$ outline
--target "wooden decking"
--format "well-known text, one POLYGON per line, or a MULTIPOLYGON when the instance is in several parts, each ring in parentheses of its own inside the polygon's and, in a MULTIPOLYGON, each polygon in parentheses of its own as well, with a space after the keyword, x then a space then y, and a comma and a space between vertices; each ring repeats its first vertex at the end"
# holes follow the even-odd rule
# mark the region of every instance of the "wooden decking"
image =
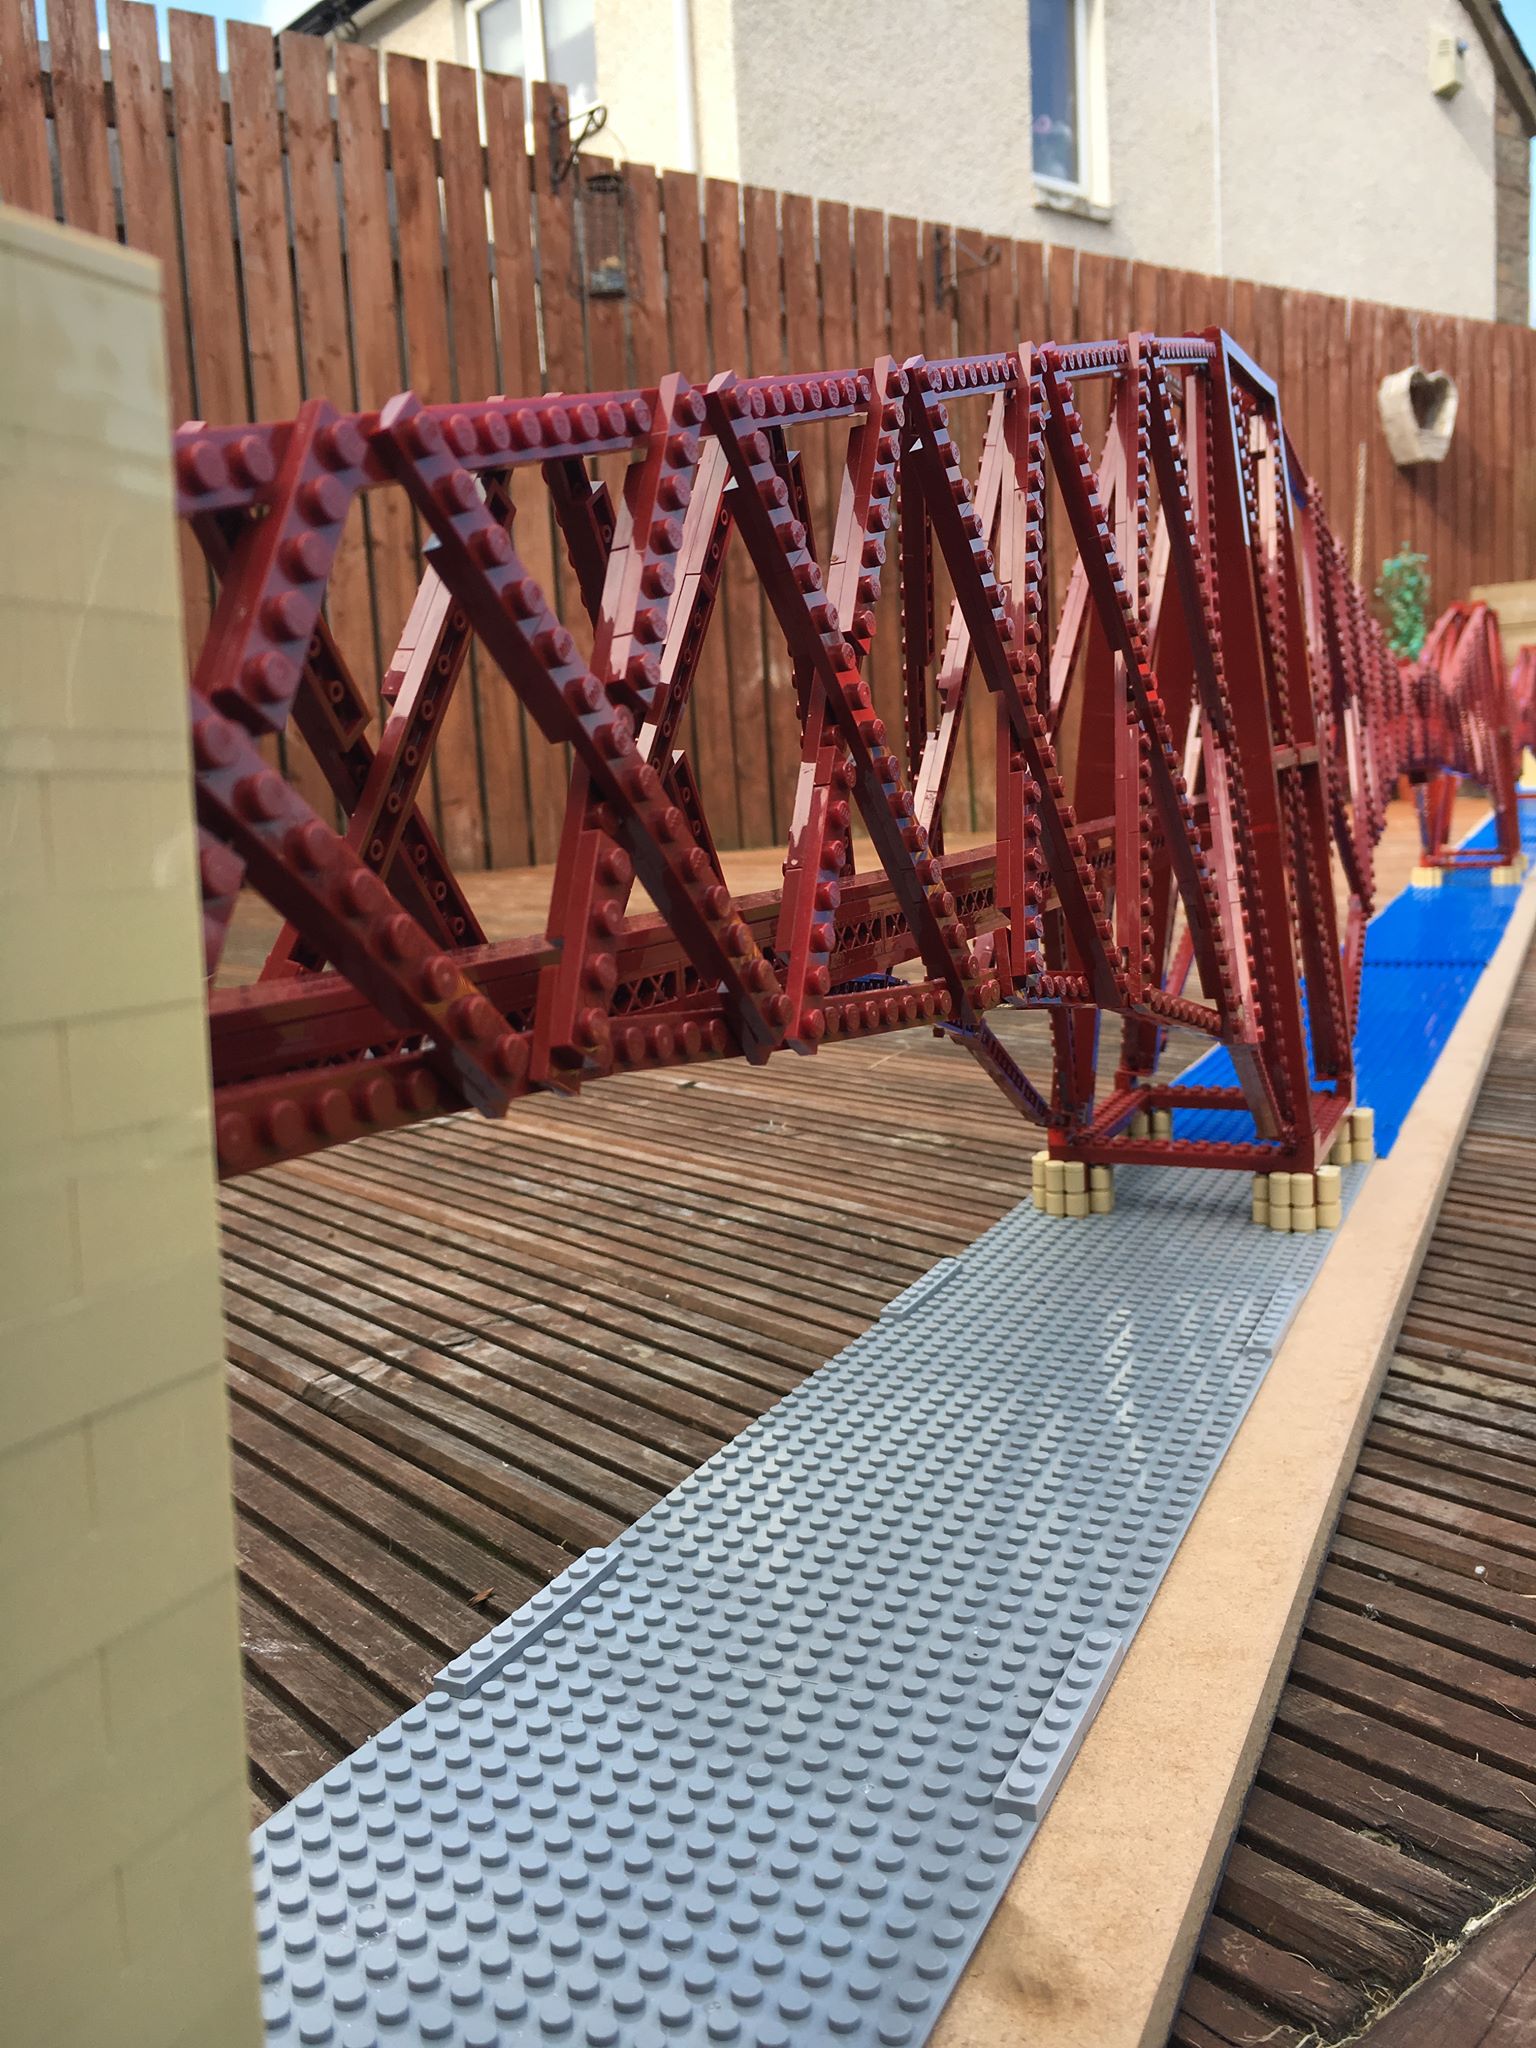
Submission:
POLYGON ((501 1125, 466 1118, 392 1135, 232 1184, 223 1195, 229 1360, 253 1805, 257 1817, 294 1794, 423 1693, 433 1673, 584 1549, 608 1539, 870 1322, 886 1300, 1011 1208, 1028 1188, 1031 1142, 968 1055, 926 1032, 910 1032, 755 1071, 738 1062, 624 1078, 571 1101, 531 1098, 501 1125))
POLYGON ((1182 2048, 1292 2048, 1366 2035, 1383 2048, 1507 2048, 1536 2039, 1536 1916, 1528 1902, 1469 1941, 1468 1926, 1536 1884, 1536 956, 1528 962, 1489 1069, 1401 1334, 1172 2038, 1182 2048), (1438 1974, 1380 2018, 1427 1970, 1438 1974))

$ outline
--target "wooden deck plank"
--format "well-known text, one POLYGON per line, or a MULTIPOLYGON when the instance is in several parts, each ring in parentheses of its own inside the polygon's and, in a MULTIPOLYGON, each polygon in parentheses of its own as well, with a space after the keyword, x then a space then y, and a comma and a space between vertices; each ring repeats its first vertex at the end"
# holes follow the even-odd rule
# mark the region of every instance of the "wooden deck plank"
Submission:
POLYGON ((1482 1929, 1455 1958, 1413 1990, 1370 2029, 1371 2048, 1518 2048, 1536 2038, 1536 1896, 1527 1896, 1482 1929))

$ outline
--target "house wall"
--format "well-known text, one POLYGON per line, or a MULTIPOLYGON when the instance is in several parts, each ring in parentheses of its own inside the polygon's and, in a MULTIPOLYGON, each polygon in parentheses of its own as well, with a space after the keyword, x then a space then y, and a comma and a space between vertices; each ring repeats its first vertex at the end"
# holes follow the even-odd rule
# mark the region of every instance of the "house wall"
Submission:
MULTIPOLYGON (((1501 100, 1487 51, 1460 0, 1159 0, 1101 0, 1108 208, 1103 219, 1041 203, 1031 170, 1026 0, 973 0, 961 10, 930 0, 798 0, 595 0, 600 94, 610 114, 600 153, 1109 255, 1462 315, 1525 318, 1529 184, 1519 119, 1501 100), (1466 40, 1466 86, 1448 101, 1429 90, 1430 36, 1446 30, 1466 40)), ((421 55, 467 60, 473 52, 464 0, 404 0, 361 26, 364 40, 421 55)))
POLYGON ((1494 76, 1487 52, 1461 8, 1430 0, 1292 0, 1281 10, 1266 0, 1221 0, 1219 61, 1222 217, 1218 270, 1263 281, 1478 317, 1492 317, 1495 297, 1494 76), (1453 29, 1467 39, 1467 84, 1452 100, 1437 99, 1427 84, 1430 35, 1435 28, 1453 29))
MULTIPOLYGON (((1456 0, 1286 0, 1217 0, 1214 42, 1208 0, 1103 0, 1110 217, 1092 220, 1037 204, 1030 163, 1027 15, 1018 0, 979 0, 953 11, 930 0, 885 0, 853 28, 845 0, 690 0, 701 167, 709 174, 1163 264, 1472 315, 1493 314, 1496 276, 1494 76, 1486 51, 1456 0), (1467 39, 1467 86, 1449 102, 1428 89, 1429 37, 1447 28, 1467 39)), ((676 159, 672 0, 598 0, 599 58, 612 135, 636 158, 676 159)))
POLYGON ((356 39, 368 45, 414 57, 447 62, 473 62, 473 54, 464 0, 401 0, 399 5, 380 9, 356 23, 356 39))
POLYGON ((253 1922, 201 947, 159 266, 144 256, 0 206, 0 628, 8 656, 0 732, 0 1377, 0 1965, 6 2038, 27 2048, 255 2048, 262 2037, 253 1922))

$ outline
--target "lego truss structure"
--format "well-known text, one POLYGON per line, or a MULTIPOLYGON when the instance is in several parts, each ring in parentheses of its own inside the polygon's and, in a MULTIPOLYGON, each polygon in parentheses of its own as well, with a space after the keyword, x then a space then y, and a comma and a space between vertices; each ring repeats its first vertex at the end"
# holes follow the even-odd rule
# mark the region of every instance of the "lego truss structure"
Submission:
POLYGON ((360 415, 313 400, 286 423, 181 429, 175 447, 180 507, 221 586, 190 690, 219 1163, 227 1175, 464 1106, 497 1116, 530 1088, 567 1091, 619 1072, 738 1054, 751 1061, 923 1022, 961 1043, 1058 1156, 1092 1161, 1310 1170, 1324 1158, 1354 1093, 1351 1048, 1376 841, 1409 738, 1401 677, 1286 434, 1276 385, 1217 330, 786 376, 665 378, 657 389, 426 406, 410 393, 360 415), (532 744, 568 750, 566 817, 545 931, 490 943, 422 808, 434 741, 475 642, 483 676, 521 699, 532 744), (782 888, 738 901, 724 878, 703 789, 679 740, 727 558, 759 587, 791 671, 800 754, 782 888), (341 658, 323 611, 345 520, 359 493, 403 491, 429 539, 425 577, 376 706, 341 658), (996 729, 996 844, 946 853, 943 805, 967 704, 979 691, 996 729), (258 981, 213 988, 232 910, 248 886, 285 921, 258 981), (347 822, 334 830, 264 757, 261 742, 291 721, 308 742, 347 822), (839 438, 842 492, 830 538, 812 533, 800 444, 811 430, 839 438), (1173 1028, 1227 1047, 1235 1086, 1162 1084, 1158 1053, 1173 1028), (1052 1071, 1032 1078, 989 1021, 999 1005, 1047 1013, 1052 1071), (557 594, 528 573, 517 525, 548 503, 565 545, 557 594), (872 701, 870 653, 880 630, 899 634, 905 717, 891 732, 872 701), (1245 1109, 1253 1134, 1231 1143, 1160 1135, 1175 1108, 1245 1109), (961 463, 953 410, 985 418, 974 475, 961 463), (1101 1085, 1100 1032, 1119 1023, 1118 1064, 1101 1085), (1108 424, 1091 447, 1079 401, 1108 424))
POLYGON ((1431 627, 1417 661, 1406 666, 1399 753, 1402 766, 1416 785, 1425 869, 1485 868, 1517 873, 1522 863, 1519 777, 1522 748, 1536 746, 1536 650, 1522 650, 1512 670, 1506 667, 1498 619, 1485 603, 1453 603, 1431 627), (1494 832, 1465 845, 1451 844, 1453 806, 1458 787, 1470 775, 1487 790, 1494 812, 1494 832))

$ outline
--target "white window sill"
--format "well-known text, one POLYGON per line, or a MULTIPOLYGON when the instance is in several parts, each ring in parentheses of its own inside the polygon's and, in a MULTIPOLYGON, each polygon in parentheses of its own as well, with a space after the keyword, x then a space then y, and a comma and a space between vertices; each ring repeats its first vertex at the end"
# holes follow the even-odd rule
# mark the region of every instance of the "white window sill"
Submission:
POLYGON ((1091 199, 1086 193, 1069 188, 1036 180, 1034 187, 1034 203, 1037 208, 1066 214, 1101 223, 1107 223, 1113 218, 1111 205, 1091 199))

